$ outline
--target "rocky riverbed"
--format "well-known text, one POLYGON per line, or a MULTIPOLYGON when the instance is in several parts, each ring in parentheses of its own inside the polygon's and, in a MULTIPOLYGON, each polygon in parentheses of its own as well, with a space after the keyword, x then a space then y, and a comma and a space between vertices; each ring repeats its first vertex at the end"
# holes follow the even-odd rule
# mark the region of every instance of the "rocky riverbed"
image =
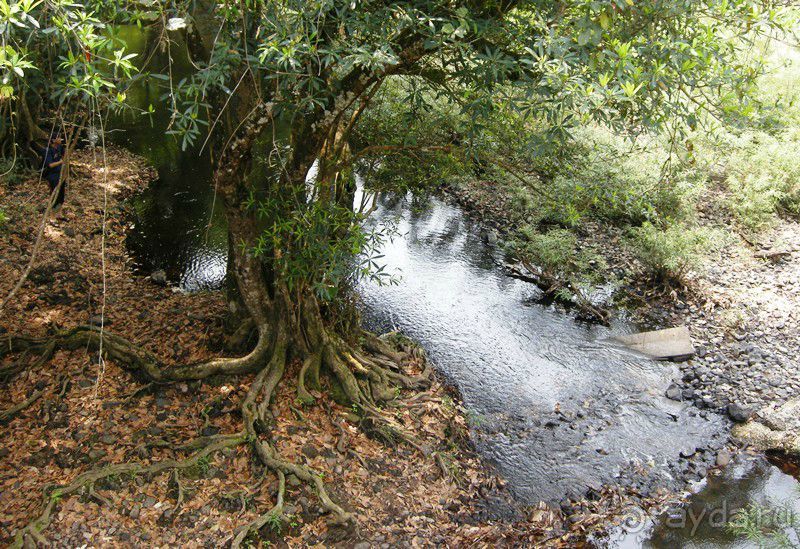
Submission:
POLYGON ((682 387, 681 398, 690 399, 702 407, 727 410, 734 421, 744 421, 753 413, 766 406, 782 403, 800 392, 800 240, 800 224, 785 220, 757 246, 739 245, 727 250, 708 264, 706 271, 700 278, 699 291, 675 300, 659 320, 665 323, 683 323, 688 325, 698 348, 696 357, 681 366, 682 378, 675 381, 682 387))

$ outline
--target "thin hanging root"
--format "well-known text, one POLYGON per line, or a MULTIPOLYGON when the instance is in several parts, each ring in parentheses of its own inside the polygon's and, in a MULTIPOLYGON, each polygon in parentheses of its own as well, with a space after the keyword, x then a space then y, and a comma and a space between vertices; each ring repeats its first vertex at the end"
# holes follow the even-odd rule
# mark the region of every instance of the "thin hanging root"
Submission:
POLYGON ((285 476, 283 472, 277 470, 278 482, 278 490, 276 499, 276 503, 268 512, 263 514, 248 524, 237 529, 231 544, 231 549, 238 549, 247 536, 252 532, 256 532, 274 517, 280 517, 283 513, 285 489, 285 476))
POLYGON ((128 475, 132 477, 141 474, 156 475, 165 471, 186 469, 197 465, 200 460, 222 449, 237 446, 244 443, 247 439, 244 433, 221 436, 213 443, 204 447, 184 460, 165 460, 146 466, 136 463, 126 463, 110 465, 88 471, 79 475, 68 485, 56 487, 51 490, 45 489, 45 496, 41 515, 18 532, 16 538, 10 547, 16 549, 28 546, 26 543, 49 545, 42 534, 52 521, 52 517, 59 501, 84 489, 95 498, 108 504, 108 500, 94 493, 94 484, 99 481, 108 477, 128 475))

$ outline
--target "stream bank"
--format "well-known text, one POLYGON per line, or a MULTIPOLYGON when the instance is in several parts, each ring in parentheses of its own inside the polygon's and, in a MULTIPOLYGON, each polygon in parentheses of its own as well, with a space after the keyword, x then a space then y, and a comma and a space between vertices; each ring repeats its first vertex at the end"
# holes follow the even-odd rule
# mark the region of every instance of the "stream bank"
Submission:
MULTIPOLYGON (((680 364, 664 395, 673 400, 692 404, 697 410, 714 412, 728 417, 734 426, 729 447, 720 452, 710 478, 729 478, 711 496, 717 505, 734 501, 756 504, 775 500, 764 492, 769 486, 793 500, 798 500, 797 468, 792 468, 787 476, 777 469, 787 454, 798 455, 800 428, 797 423, 797 395, 800 390, 800 267, 800 224, 785 217, 756 241, 742 237, 719 253, 706 258, 704 268, 690 275, 686 287, 666 288, 644 275, 644 269, 624 247, 625 231, 613 225, 589 222, 576 231, 578 249, 590 249, 602 256, 596 287, 609 303, 621 304, 620 314, 647 330, 687 325, 698 350, 693 358, 680 364), (741 475, 742 466, 729 464, 760 462, 741 475), (616 294, 604 291, 614 287, 616 294)), ((488 228, 481 236, 501 247, 506 237, 516 229, 506 214, 509 197, 501 186, 476 182, 444 187, 445 193, 488 228)), ((614 540, 621 547, 672 547, 656 538, 682 539, 686 547, 739 547, 724 526, 676 535, 666 523, 669 514, 651 516, 646 513, 648 529, 614 540)), ((702 504, 709 495, 703 482, 672 503, 673 509, 702 504)), ((732 226, 720 211, 709 206, 698 214, 706 226, 732 226)), ((638 528, 643 522, 635 519, 638 528)))
MULTIPOLYGON (((560 513, 544 510, 517 523, 494 523, 491 519, 517 512, 502 486, 468 447, 464 411, 441 384, 399 406, 405 426, 432 452, 424 457, 408 445, 389 447, 367 437, 345 409, 331 402, 293 412, 294 387, 283 383, 272 411, 277 420, 274 441, 282 455, 321 470, 332 496, 358 514, 360 535, 330 527, 312 492, 289 477, 286 519, 262 532, 263 540, 297 546, 365 543, 375 547, 448 542, 466 547, 483 540, 517 539, 570 545, 583 534, 571 531, 560 513)), ((0 410, 6 410, 38 393, 41 397, 0 426, 0 544, 10 543, 16 530, 38 515, 46 486, 68 483, 85 471, 104 464, 133 463, 153 464, 176 456, 170 445, 240 429, 239 403, 249 388, 250 376, 161 385, 143 385, 110 360, 99 366, 96 354, 80 350, 56 352, 50 361, 35 364, 32 356, 4 356, 1 367, 17 361, 29 368, 4 379, 0 410)), ((225 305, 220 292, 188 292, 133 274, 125 243, 130 227, 122 201, 148 188, 155 174, 143 160, 122 150, 109 148, 107 168, 91 151, 80 151, 73 160, 74 172, 63 211, 46 225, 43 245, 28 279, 3 315, 1 332, 40 335, 86 323, 98 324, 137 343, 172 364, 202 360, 221 354, 225 305)), ((44 537, 55 546, 224 545, 235 528, 250 521, 272 505, 277 481, 273 475, 256 478, 246 447, 222 450, 179 478, 179 491, 172 474, 146 478, 112 477, 95 485, 93 495, 63 498, 44 537)), ((37 225, 47 197, 46 186, 33 180, 0 188, 0 203, 11 219, 0 240, 0 292, 7 293, 21 273, 31 253, 37 225)))

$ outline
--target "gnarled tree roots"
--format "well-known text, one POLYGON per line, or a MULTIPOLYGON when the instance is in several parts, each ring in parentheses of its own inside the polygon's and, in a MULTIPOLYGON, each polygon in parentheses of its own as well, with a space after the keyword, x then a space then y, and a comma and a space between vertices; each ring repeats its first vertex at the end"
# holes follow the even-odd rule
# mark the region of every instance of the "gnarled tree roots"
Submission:
MULTIPOLYGON (((199 438, 174 450, 193 452, 183 460, 169 459, 150 464, 128 463, 110 465, 85 472, 66 485, 46 489, 41 515, 17 533, 13 547, 35 546, 46 542, 43 533, 50 523, 60 499, 84 492, 103 504, 109 502, 94 492, 95 483, 110 476, 128 475, 129 479, 141 474, 154 475, 194 467, 201 460, 225 448, 248 443, 262 465, 277 474, 278 484, 275 505, 255 520, 236 529, 231 538, 232 546, 237 547, 269 522, 283 514, 286 476, 292 475, 310 486, 334 523, 355 525, 354 515, 344 509, 329 496, 320 473, 307 466, 283 458, 270 441, 270 426, 275 423, 270 411, 270 402, 285 372, 292 341, 284 327, 279 323, 269 338, 261 335, 255 349, 244 358, 222 359, 186 366, 165 366, 155 357, 121 337, 92 327, 81 327, 57 333, 48 338, 33 338, 18 336, 3 336, 0 358, 9 353, 22 353, 22 358, 0 372, 6 380, 26 367, 24 358, 31 353, 40 355, 34 363, 40 365, 60 349, 101 349, 104 355, 128 371, 150 382, 164 382, 203 378, 216 374, 238 374, 252 372, 256 375, 241 405, 243 428, 239 433, 199 438)), ((312 392, 322 391, 321 372, 328 373, 329 384, 336 395, 361 416, 361 425, 368 433, 390 443, 404 441, 423 451, 419 443, 402 429, 383 405, 394 403, 401 388, 420 388, 425 386, 430 372, 427 364, 421 375, 414 377, 404 374, 400 365, 404 360, 424 360, 419 349, 396 334, 383 339, 365 332, 357 349, 335 336, 323 331, 320 348, 305 355, 297 380, 297 399, 305 405, 317 401, 312 392)))

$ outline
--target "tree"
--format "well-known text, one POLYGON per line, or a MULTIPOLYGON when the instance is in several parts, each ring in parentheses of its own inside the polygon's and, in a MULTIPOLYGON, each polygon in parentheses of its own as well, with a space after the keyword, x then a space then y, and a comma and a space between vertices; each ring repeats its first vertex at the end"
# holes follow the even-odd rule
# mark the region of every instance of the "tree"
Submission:
POLYGON ((298 398, 313 401, 307 385, 319 390, 323 372, 360 414, 397 436, 403 433, 378 407, 396 383, 414 387, 422 380, 407 378, 393 366, 400 356, 384 340, 352 328, 341 302, 355 279, 370 273, 356 258, 371 241, 352 205, 355 189, 353 171, 358 161, 421 150, 419 145, 395 140, 383 143, 352 139, 380 87, 393 80, 409 82, 412 94, 425 90, 451 99, 470 123, 464 134, 437 148, 465 150, 481 131, 481 121, 501 102, 523 115, 546 121, 553 139, 566 138, 570 128, 592 120, 615 126, 658 129, 677 120, 691 127, 702 121, 701 112, 722 112, 744 102, 759 68, 737 55, 754 37, 780 27, 780 12, 771 2, 750 0, 656 0, 472 1, 244 0, 240 2, 180 1, 157 4, 142 2, 89 2, 82 10, 60 1, 15 3, 0 2, 6 48, 3 70, 5 100, 14 97, 21 111, 29 92, 78 112, 124 106, 124 87, 135 77, 130 58, 110 32, 98 31, 101 24, 131 23, 156 26, 168 47, 172 31, 188 33, 198 72, 179 83, 163 75, 172 116, 172 131, 186 144, 204 138, 217 147, 215 185, 225 204, 230 243, 231 307, 257 335, 257 344, 244 356, 170 368, 114 335, 80 327, 45 341, 11 337, 10 350, 101 345, 109 357, 154 380, 199 379, 212 374, 257 373, 243 410, 245 436, 264 465, 315 484, 325 507, 340 521, 350 516, 328 498, 319 478, 304 468, 283 460, 263 437, 267 405, 290 357, 303 361, 297 382, 298 398), (35 90, 22 79, 18 69, 46 74, 56 54, 63 60, 35 90), (66 45, 52 42, 66 35, 66 45))

